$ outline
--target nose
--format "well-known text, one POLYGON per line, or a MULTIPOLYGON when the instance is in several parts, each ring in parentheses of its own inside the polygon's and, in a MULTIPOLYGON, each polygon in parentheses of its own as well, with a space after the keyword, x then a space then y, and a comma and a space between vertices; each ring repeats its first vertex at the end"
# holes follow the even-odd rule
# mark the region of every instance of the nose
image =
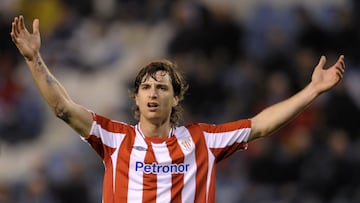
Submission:
POLYGON ((150 92, 149 97, 153 99, 156 99, 158 95, 157 96, 157 92, 155 88, 151 88, 150 92))

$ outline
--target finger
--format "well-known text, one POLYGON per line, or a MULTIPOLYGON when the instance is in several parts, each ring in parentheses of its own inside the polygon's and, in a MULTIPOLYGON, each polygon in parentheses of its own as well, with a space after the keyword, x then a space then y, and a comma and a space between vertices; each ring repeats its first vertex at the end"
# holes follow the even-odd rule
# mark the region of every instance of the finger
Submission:
POLYGON ((325 65, 326 61, 326 57, 323 55, 322 55, 317 66, 315 67, 317 68, 321 68, 322 70, 325 65))
POLYGON ((25 21, 23 16, 20 16, 19 20, 20 22, 19 21, 20 26, 19 24, 21 30, 27 34, 29 34, 29 32, 27 28, 26 29, 25 21))
POLYGON ((19 26, 19 19, 20 18, 16 17, 14 19, 14 30, 17 35, 20 33, 19 26))
POLYGON ((20 25, 20 29, 23 29, 21 30, 26 29, 24 19, 25 18, 21 15, 19 18, 20 23, 19 21, 20 25))
POLYGON ((11 26, 12 26, 11 31, 12 32, 15 39, 19 37, 19 33, 16 28, 16 22, 13 22, 11 26))
POLYGON ((338 60, 340 63, 343 69, 345 69, 344 55, 341 55, 338 60))
POLYGON ((344 67, 340 65, 341 66, 336 66, 336 69, 342 74, 346 73, 345 72, 345 71, 344 67))
POLYGON ((340 64, 338 68, 343 74, 345 71, 345 65, 343 61, 341 62, 340 63, 340 64))
POLYGON ((345 56, 344 58, 344 55, 340 55, 338 60, 344 60, 345 56))
POLYGON ((342 69, 345 69, 345 62, 344 61, 340 61, 340 65, 342 69))
POLYGON ((17 43, 17 40, 15 35, 14 32, 12 32, 10 33, 12 41, 15 43, 17 43))
POLYGON ((39 34, 40 33, 39 30, 39 19, 34 19, 33 24, 33 34, 39 34))
POLYGON ((336 69, 342 73, 342 75, 345 71, 345 68, 344 55, 341 55, 338 59, 337 63, 335 65, 336 69))
POLYGON ((15 38, 18 37, 18 35, 16 31, 16 25, 14 21, 12 24, 12 32, 11 30, 12 36, 14 36, 15 38))
POLYGON ((335 73, 338 75, 340 81, 343 77, 343 74, 340 70, 335 73))

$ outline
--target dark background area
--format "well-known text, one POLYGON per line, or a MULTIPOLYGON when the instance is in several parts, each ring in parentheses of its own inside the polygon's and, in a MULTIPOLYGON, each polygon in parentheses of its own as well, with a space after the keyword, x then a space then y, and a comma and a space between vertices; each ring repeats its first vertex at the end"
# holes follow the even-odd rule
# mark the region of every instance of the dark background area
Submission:
POLYGON ((308 3, 269 1, 265 3, 261 1, 206 1, 177 0, 173 1, 127 0, 86 1, 76 0, 0 0, 0 202, 25 203, 93 203, 101 201, 103 166, 97 155, 64 124, 53 116, 40 96, 20 55, 10 39, 11 23, 14 17, 23 14, 29 29, 34 18, 39 18, 42 38, 41 52, 50 69, 77 102, 99 113, 115 119, 132 123, 131 109, 133 105, 128 97, 127 90, 138 68, 153 59, 166 58, 174 60, 186 75, 190 88, 183 103, 185 110, 183 122, 219 123, 251 117, 266 107, 287 98, 306 86, 310 80, 313 69, 322 55, 327 56, 327 65, 334 63, 340 54, 344 54, 347 68, 343 82, 334 89, 323 95, 310 107, 290 124, 270 137, 250 144, 247 151, 239 152, 219 164, 217 168, 217 202, 266 203, 270 202, 351 203, 360 202, 360 131, 359 127, 360 91, 359 53, 360 33, 360 3, 354 0, 340 1, 315 1, 308 3))

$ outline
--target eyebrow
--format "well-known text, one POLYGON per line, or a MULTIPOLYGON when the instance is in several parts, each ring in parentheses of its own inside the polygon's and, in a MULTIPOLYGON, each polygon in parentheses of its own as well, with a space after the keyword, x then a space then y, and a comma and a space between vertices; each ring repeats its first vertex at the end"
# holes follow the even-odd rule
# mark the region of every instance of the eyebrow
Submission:
MULTIPOLYGON (((163 86, 170 87, 171 85, 167 83, 163 82, 157 82, 156 81, 155 86, 163 86)), ((139 85, 141 86, 145 86, 150 85, 152 84, 148 82, 144 82, 139 85)))
POLYGON ((144 77, 142 81, 141 80, 141 84, 146 83, 151 79, 149 78, 153 78, 154 80, 154 81, 158 83, 162 83, 166 84, 168 80, 171 84, 171 80, 170 78, 168 79, 164 79, 164 76, 158 79, 161 79, 159 80, 156 78, 151 77, 153 76, 147 75, 149 76, 144 77))

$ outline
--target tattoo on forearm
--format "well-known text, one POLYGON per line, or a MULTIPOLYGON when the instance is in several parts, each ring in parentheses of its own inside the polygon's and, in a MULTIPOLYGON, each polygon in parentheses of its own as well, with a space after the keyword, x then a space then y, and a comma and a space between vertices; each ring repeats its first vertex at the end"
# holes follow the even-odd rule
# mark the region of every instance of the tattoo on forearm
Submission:
POLYGON ((44 65, 40 57, 37 57, 36 60, 36 65, 37 63, 36 69, 37 71, 42 72, 44 71, 44 65))
MULTIPOLYGON (((42 61, 40 57, 37 57, 36 60, 36 67, 35 67, 38 72, 42 73, 46 73, 45 69, 45 65, 42 61)), ((55 79, 51 74, 47 73, 45 77, 46 77, 46 80, 47 84, 51 84, 56 83, 56 80, 55 79)))
POLYGON ((66 122, 66 123, 70 123, 70 116, 69 112, 65 111, 64 107, 59 107, 57 104, 55 107, 55 112, 56 116, 66 122))
POLYGON ((48 74, 46 76, 46 80, 47 84, 52 84, 56 83, 56 81, 52 75, 48 74))

